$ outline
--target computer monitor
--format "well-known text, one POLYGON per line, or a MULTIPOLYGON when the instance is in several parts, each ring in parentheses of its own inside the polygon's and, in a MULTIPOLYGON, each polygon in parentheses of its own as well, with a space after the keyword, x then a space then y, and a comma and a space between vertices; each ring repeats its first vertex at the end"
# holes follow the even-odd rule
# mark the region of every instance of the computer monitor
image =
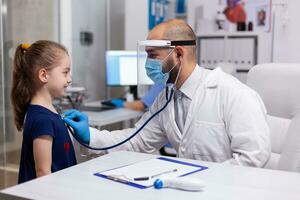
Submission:
MULTIPOLYGON (((117 51, 109 50, 111 51, 106 51, 106 82, 108 86, 132 86, 137 85, 138 79, 138 77, 137 72, 138 74, 137 65, 137 52, 135 51, 117 51)), ((151 80, 146 74, 145 68, 141 69, 139 69, 139 84, 148 85, 154 84, 151 80)), ((146 56, 145 54, 144 61, 145 62, 146 60, 146 56)))

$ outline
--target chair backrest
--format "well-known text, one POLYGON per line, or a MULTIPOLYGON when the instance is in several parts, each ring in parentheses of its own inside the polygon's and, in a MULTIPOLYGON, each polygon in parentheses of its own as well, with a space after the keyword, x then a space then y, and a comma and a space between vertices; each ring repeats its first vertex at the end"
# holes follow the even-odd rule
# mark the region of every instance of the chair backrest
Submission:
POLYGON ((255 66, 249 71, 247 78, 247 85, 259 93, 266 107, 268 114, 267 118, 270 129, 271 143, 271 157, 266 166, 266 168, 279 169, 293 171, 300 171, 300 64, 276 63, 272 63, 268 64, 263 64, 255 66))

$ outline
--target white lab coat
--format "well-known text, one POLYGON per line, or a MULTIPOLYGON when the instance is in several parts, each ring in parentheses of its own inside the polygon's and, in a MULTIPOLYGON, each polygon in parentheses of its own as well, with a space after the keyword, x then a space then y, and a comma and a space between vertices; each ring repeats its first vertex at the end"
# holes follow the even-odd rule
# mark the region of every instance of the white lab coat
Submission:
MULTIPOLYGON (((169 141, 176 151, 178 157, 207 161, 220 162, 225 162, 249 166, 261 167, 265 165, 269 158, 270 154, 270 144, 269 129, 266 120, 266 110, 262 101, 257 93, 231 76, 221 71, 222 70, 218 68, 211 71, 205 70, 206 75, 198 86, 197 92, 190 105, 183 132, 181 133, 176 124, 174 114, 174 101, 172 100, 165 110, 150 121, 148 125, 135 137, 128 142, 114 149, 115 150, 126 150, 152 153, 159 149, 169 141)), ((102 147, 114 144, 124 139, 130 135, 156 111, 164 105, 166 101, 165 92, 162 91, 148 112, 143 115, 134 128, 111 132, 91 129, 90 145, 96 147, 102 147)))

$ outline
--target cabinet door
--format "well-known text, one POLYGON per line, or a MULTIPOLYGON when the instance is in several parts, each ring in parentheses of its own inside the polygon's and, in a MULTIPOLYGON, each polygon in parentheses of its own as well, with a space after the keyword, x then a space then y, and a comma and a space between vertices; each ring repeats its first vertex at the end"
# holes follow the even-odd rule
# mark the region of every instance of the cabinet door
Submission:
POLYGON ((251 67, 255 65, 255 53, 256 49, 255 44, 255 38, 230 38, 230 48, 232 49, 232 53, 231 58, 233 63, 237 66, 237 70, 244 71, 248 71, 251 67))
POLYGON ((201 38, 198 40, 199 44, 198 53, 198 62, 200 66, 211 69, 215 68, 218 64, 219 63, 221 63, 225 61, 226 54, 225 47, 225 42, 223 37, 216 37, 214 38, 201 38))

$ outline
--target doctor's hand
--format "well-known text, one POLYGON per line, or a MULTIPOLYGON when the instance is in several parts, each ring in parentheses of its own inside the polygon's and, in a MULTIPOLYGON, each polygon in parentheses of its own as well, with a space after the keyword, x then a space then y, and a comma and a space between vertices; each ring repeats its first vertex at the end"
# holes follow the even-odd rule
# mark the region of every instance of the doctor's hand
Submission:
POLYGON ((111 103, 117 107, 118 108, 124 107, 124 102, 125 104, 124 100, 120 99, 113 99, 112 98, 111 103))
POLYGON ((65 122, 67 124, 73 128, 75 132, 76 136, 78 136, 80 140, 81 140, 85 143, 89 144, 90 142, 90 134, 88 121, 88 117, 83 113, 77 110, 73 109, 69 110, 64 113, 65 117, 63 119, 65 122))

